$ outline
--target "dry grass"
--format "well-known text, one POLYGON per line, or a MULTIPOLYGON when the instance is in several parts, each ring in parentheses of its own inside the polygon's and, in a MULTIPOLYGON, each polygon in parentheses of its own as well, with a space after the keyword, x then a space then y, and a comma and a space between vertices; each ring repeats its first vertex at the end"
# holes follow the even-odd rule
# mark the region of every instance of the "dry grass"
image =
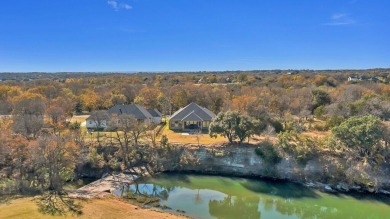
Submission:
POLYGON ((331 131, 322 131, 324 132, 318 131, 310 131, 308 132, 303 132, 302 135, 304 135, 308 137, 314 137, 321 138, 326 137, 331 135, 331 131))
POLYGON ((171 214, 154 210, 144 209, 115 198, 96 199, 85 201, 80 201, 83 206, 83 214, 80 216, 67 215, 66 217, 62 216, 54 216, 41 214, 38 210, 38 208, 33 198, 22 198, 13 200, 6 204, 0 204, 0 218, 3 219, 22 218, 41 219, 64 218, 77 218, 81 219, 88 218, 103 218, 107 219, 122 218, 137 218, 141 219, 158 218, 164 218, 168 219, 175 218, 186 218, 181 216, 171 214))
POLYGON ((168 141, 171 143, 195 144, 198 144, 198 138, 199 140, 199 144, 206 145, 219 144, 228 142, 227 138, 226 138, 219 136, 216 138, 211 138, 207 133, 203 133, 198 135, 184 135, 182 134, 186 132, 176 132, 169 129, 168 125, 166 125, 159 136, 158 141, 160 141, 162 135, 166 135, 168 137, 168 141))
MULTIPOLYGON (((170 143, 196 144, 198 143, 198 136, 196 135, 184 135, 182 134, 186 132, 179 132, 170 130, 168 124, 163 128, 163 129, 157 140, 160 141, 162 135, 167 135, 168 139, 170 143)), ((227 138, 220 136, 216 138, 211 138, 208 133, 203 133, 199 135, 199 144, 204 145, 220 145, 229 142, 227 138)), ((265 140, 270 140, 274 142, 277 139, 276 136, 268 136, 262 135, 260 136, 254 136, 250 138, 249 143, 247 139, 244 143, 256 144, 265 140)))
MULTIPOLYGON (((199 144, 204 145, 212 145, 228 143, 228 139, 219 135, 217 138, 211 138, 208 133, 203 133, 198 135, 192 134, 189 135, 183 134, 187 132, 179 132, 170 130, 168 124, 169 120, 162 130, 157 139, 157 141, 160 141, 162 135, 167 135, 168 139, 170 143, 193 144, 198 144, 198 137, 199 139, 199 144)), ((102 138, 107 137, 116 137, 116 132, 106 132, 102 131, 98 133, 102 138)), ((76 121, 80 123, 85 121, 88 116, 82 115, 84 116, 75 116, 71 119, 71 123, 76 121)), ((254 138, 251 138, 250 143, 258 143, 266 138, 263 136, 258 136, 254 138)), ((96 130, 95 132, 86 135, 88 140, 96 140, 97 134, 96 130)), ((86 132, 86 128, 82 126, 81 131, 86 132)), ((156 130, 159 128, 157 126, 156 130)))

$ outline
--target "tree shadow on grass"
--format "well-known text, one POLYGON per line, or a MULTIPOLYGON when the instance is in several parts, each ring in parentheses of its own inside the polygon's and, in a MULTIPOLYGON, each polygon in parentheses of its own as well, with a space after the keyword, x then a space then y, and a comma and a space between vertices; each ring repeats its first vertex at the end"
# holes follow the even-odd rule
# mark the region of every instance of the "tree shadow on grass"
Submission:
POLYGON ((76 203, 75 199, 72 199, 68 197, 66 193, 60 192, 51 191, 44 194, 40 197, 39 197, 37 201, 38 209, 41 213, 45 214, 49 214, 55 216, 64 216, 70 214, 74 216, 78 216, 82 215, 82 207, 80 204, 76 203))

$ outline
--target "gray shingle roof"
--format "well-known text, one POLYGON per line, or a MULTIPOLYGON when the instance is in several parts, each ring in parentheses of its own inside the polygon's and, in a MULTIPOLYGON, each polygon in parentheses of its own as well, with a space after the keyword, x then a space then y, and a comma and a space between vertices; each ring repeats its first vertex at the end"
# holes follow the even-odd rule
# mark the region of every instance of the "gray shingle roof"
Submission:
POLYGON ((85 120, 93 120, 98 121, 109 120, 110 118, 108 112, 104 110, 99 110, 101 111, 95 111, 91 113, 91 115, 85 120))
POLYGON ((205 121, 193 111, 194 112, 192 112, 182 119, 181 121, 205 121))
POLYGON ((170 120, 191 121, 211 121, 216 115, 212 112, 209 110, 196 104, 197 103, 190 103, 190 104, 183 108, 182 108, 174 113, 170 118, 170 120), (195 120, 190 120, 190 119, 194 119, 195 120))
POLYGON ((148 112, 154 117, 160 117, 163 115, 156 109, 147 109, 148 112))
POLYGON ((108 112, 110 114, 114 114, 121 115, 123 114, 132 115, 137 119, 141 119, 143 120, 154 117, 147 111, 147 110, 140 106, 136 104, 132 104, 128 105, 117 105, 109 109, 108 112))

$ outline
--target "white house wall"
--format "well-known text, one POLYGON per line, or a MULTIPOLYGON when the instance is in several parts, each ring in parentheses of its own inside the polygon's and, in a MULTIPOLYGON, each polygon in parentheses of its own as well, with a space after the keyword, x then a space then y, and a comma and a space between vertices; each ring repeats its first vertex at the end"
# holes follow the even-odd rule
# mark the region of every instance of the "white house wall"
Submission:
POLYGON ((97 122, 93 120, 87 120, 86 122, 86 126, 88 129, 103 128, 107 128, 107 122, 104 120, 100 122, 100 127, 97 122))

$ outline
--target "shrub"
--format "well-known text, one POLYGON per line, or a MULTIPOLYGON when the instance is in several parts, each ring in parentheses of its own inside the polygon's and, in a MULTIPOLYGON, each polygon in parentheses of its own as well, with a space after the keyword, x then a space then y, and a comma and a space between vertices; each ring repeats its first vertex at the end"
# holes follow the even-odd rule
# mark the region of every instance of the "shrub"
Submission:
POLYGON ((168 139, 167 135, 162 135, 160 142, 161 146, 165 147, 168 146, 168 139))
POLYGON ((73 123, 68 122, 70 123, 67 123, 69 129, 72 130, 79 130, 80 128, 80 123, 78 123, 77 121, 73 123))
POLYGON ((336 126, 340 125, 344 120, 344 118, 335 116, 333 116, 329 118, 326 121, 326 126, 327 130, 331 129, 336 126))
POLYGON ((283 132, 278 135, 279 143, 280 147, 287 153, 293 156, 294 158, 299 164, 306 165, 307 162, 318 155, 318 149, 324 146, 324 140, 317 138, 312 138, 300 135, 299 135, 294 131, 286 131, 288 132, 283 132))
POLYGON ((313 128, 315 129, 313 130, 320 131, 325 131, 329 130, 327 126, 325 125, 326 126, 323 125, 315 124, 313 128))
POLYGON ((325 106, 321 105, 323 106, 318 106, 318 107, 314 109, 313 113, 315 117, 320 118, 324 115, 325 111, 325 106))
POLYGON ((3 195, 8 195, 16 191, 17 186, 15 181, 12 180, 7 178, 6 178, 0 180, 0 194, 3 195))
POLYGON ((255 153, 263 159, 266 163, 271 164, 275 164, 281 161, 281 157, 278 151, 277 151, 272 143, 268 141, 264 141, 255 149, 255 153))
POLYGON ((276 133, 279 133, 283 131, 283 124, 276 120, 271 120, 270 122, 272 126, 275 130, 276 133))

